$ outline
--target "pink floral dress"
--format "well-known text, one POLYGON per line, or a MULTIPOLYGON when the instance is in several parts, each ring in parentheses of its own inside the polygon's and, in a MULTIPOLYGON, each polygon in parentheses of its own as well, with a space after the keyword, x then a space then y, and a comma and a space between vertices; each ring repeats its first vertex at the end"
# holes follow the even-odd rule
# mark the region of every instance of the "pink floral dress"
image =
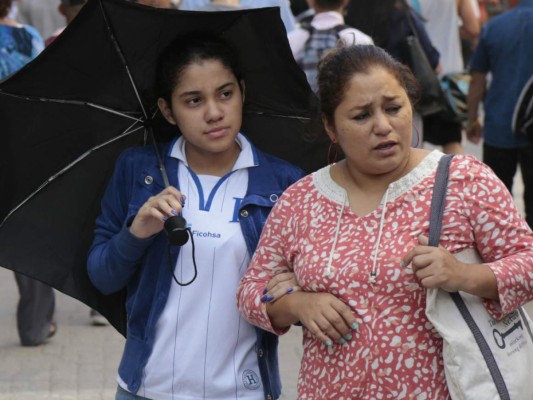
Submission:
MULTIPOLYGON (((442 340, 425 315, 425 290, 419 283, 410 266, 401 266, 400 262, 407 252, 418 244, 417 236, 428 233, 430 204, 436 168, 442 153, 434 150, 413 171, 390 185, 378 208, 364 216, 357 215, 349 208, 346 192, 331 179, 328 166, 304 178, 286 190, 269 216, 256 252, 239 288, 238 297, 240 310, 251 323, 278 334, 285 333, 272 327, 264 304, 260 301, 264 288, 273 275, 281 271, 293 271, 304 291, 333 293, 351 307, 360 327, 349 341, 329 348, 304 328, 303 345, 304 349, 298 384, 299 399, 424 399, 433 400, 449 398, 442 363, 442 340), (375 271, 375 282, 371 283, 371 271, 375 271)), ((440 244, 453 253, 469 248, 476 247, 487 265, 494 271, 498 282, 499 302, 486 302, 489 312, 498 318, 533 299, 533 234, 516 209, 511 194, 489 168, 471 156, 456 156, 452 161, 440 244)))

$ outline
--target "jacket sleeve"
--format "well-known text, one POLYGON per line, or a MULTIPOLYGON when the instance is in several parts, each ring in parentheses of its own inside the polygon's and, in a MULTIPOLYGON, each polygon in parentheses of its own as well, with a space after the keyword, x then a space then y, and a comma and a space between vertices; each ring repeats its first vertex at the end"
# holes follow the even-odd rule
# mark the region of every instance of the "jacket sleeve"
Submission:
POLYGON ((153 238, 139 239, 131 234, 128 226, 137 211, 129 209, 130 190, 133 184, 133 178, 132 161, 129 152, 125 152, 119 158, 113 175, 107 187, 101 203, 101 215, 97 218, 94 241, 89 251, 88 260, 88 275, 95 287, 104 294, 109 294, 118 291, 126 286, 131 277, 136 271, 147 247, 153 242, 153 238))
POLYGON ((491 268, 496 277, 499 296, 499 301, 485 301, 485 305, 494 318, 499 319, 533 299, 533 233, 515 206, 513 198, 505 186, 489 167, 472 157, 468 157, 465 161, 460 162, 456 171, 451 175, 451 179, 459 177, 462 183, 454 187, 450 187, 463 202, 462 206, 463 212, 470 222, 475 245, 485 264, 491 268))

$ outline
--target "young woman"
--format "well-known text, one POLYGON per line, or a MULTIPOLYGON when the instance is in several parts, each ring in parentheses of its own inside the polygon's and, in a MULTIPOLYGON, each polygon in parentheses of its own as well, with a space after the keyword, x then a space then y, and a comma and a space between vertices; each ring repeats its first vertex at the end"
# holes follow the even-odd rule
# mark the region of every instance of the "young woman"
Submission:
MULTIPOLYGON (((240 279, 247 268, 268 213, 285 188, 303 175, 298 168, 258 150, 240 133, 245 87, 234 54, 224 42, 209 36, 197 35, 180 39, 165 50, 159 62, 157 72, 158 105, 166 120, 179 128, 181 135, 162 147, 171 186, 165 188, 153 148, 136 148, 128 150, 118 160, 115 173, 102 200, 102 213, 97 221, 96 236, 88 258, 88 272, 95 286, 104 293, 113 293, 127 286, 128 336, 119 370, 117 399, 141 398, 160 399, 274 399, 280 396, 280 381, 277 363, 277 337, 255 328, 240 317, 236 305, 236 290, 240 279), (186 218, 192 238, 183 247, 169 246, 163 227, 167 219, 179 214, 186 218)), ((289 288, 291 275, 279 278, 277 288, 289 288)))
POLYGON ((408 398, 449 399, 443 367, 441 338, 425 316, 425 288, 440 288, 450 292, 463 291, 483 298, 488 311, 497 319, 533 299, 533 234, 514 206, 512 196, 489 168, 471 156, 456 155, 451 164, 440 248, 427 246, 430 204, 437 164, 443 153, 411 148, 413 127, 412 110, 417 97, 418 86, 411 72, 381 49, 373 46, 351 46, 334 50, 320 64, 318 78, 324 123, 330 139, 342 149, 346 159, 305 177, 286 191, 269 216, 255 255, 242 281, 238 296, 240 309, 250 322, 279 335, 299 320, 304 326, 304 352, 299 378, 298 399, 389 399, 408 398), (302 290, 271 302, 260 302, 264 288, 274 273, 293 271, 302 290), (484 260, 483 264, 463 264, 451 254, 475 247, 484 260))

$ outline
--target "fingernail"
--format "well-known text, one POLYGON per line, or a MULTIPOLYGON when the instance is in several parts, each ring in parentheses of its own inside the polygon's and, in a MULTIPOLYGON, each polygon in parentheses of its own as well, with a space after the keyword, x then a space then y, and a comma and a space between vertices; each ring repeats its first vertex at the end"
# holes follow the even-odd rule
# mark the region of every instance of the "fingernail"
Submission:
POLYGON ((352 339, 352 335, 348 333, 349 334, 346 334, 344 338, 347 340, 351 340, 352 339))
POLYGON ((168 220, 168 216, 167 218, 166 216, 162 218, 163 222, 167 221, 168 220))
POLYGON ((333 344, 331 340, 327 339, 325 343, 327 347, 332 347, 333 344))
POLYGON ((185 206, 186 200, 185 196, 182 196, 180 200, 180 202, 183 208, 185 206))
POLYGON ((171 210, 171 214, 175 216, 179 215, 178 214, 177 211, 173 210, 171 210))
POLYGON ((264 295, 267 293, 268 289, 267 290, 266 286, 263 292, 263 296, 264 295))
POLYGON ((262 300, 260 301, 264 303, 266 302, 270 302, 275 299, 274 298, 273 296, 263 295, 265 296, 262 296, 260 300, 262 300))
POLYGON ((399 263, 400 267, 404 267, 404 261, 400 261, 400 265, 399 263))
POLYGON ((342 345, 346 343, 346 340, 343 338, 342 337, 339 341, 340 344, 342 345))
POLYGON ((294 289, 291 287, 287 289, 286 293, 288 294, 292 293, 294 289))
POLYGON ((359 328, 359 326, 357 322, 355 322, 352 324, 352 328, 355 330, 358 330, 359 328))

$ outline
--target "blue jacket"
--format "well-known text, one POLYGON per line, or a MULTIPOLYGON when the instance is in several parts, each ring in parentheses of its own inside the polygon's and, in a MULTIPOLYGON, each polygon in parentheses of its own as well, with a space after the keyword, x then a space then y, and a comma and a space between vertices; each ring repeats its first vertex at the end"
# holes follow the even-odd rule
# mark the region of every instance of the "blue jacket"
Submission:
MULTIPOLYGON (((102 200, 102 213, 96 221, 95 238, 88 256, 88 274, 94 285, 104 294, 110 294, 127 287, 126 309, 128 318, 127 325, 127 338, 123 355, 119 368, 119 373, 131 392, 137 392, 141 385, 142 373, 154 345, 155 327, 168 298, 172 277, 168 265, 176 265, 179 247, 169 245, 164 231, 148 239, 138 239, 130 233, 128 227, 138 211, 148 198, 157 194, 165 188, 155 154, 151 147, 128 149, 119 157, 115 171, 102 200)), ((253 148, 259 166, 249 169, 249 181, 247 194, 240 205, 239 220, 250 257, 255 251, 262 228, 271 209, 283 191, 291 184, 303 176, 303 171, 286 162, 253 148)), ((256 351, 266 399, 277 399, 280 395, 281 389, 277 353, 278 337, 256 328, 256 351)), ((170 145, 164 144, 161 153, 167 155, 164 160, 171 186, 178 187, 177 176, 178 160, 168 156, 170 145)))

